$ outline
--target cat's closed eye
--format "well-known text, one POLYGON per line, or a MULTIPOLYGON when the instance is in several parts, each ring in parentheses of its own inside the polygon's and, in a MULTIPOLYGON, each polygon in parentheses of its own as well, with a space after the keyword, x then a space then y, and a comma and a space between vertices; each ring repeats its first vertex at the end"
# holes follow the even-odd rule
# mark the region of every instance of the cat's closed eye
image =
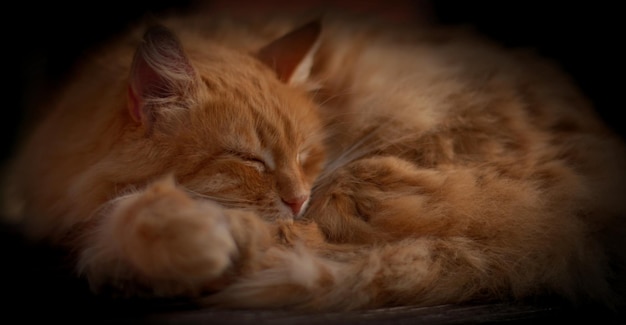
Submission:
POLYGON ((229 153, 240 160, 244 164, 254 168, 261 173, 266 171, 268 167, 265 160, 252 153, 234 151, 229 153))

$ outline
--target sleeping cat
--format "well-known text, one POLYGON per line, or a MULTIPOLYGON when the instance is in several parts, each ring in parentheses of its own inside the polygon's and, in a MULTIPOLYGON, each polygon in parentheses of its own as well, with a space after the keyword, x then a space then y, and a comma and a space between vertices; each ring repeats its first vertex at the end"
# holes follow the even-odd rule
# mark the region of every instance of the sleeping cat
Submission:
POLYGON ((168 17, 138 26, 124 36, 105 44, 76 67, 72 79, 39 109, 46 113, 32 128, 5 173, 2 212, 31 238, 67 248, 75 257, 75 273, 87 280, 94 292, 143 297, 184 297, 212 306, 224 307, 344 310, 403 305, 430 305, 483 300, 516 299, 551 293, 576 301, 592 301, 614 306, 621 303, 626 206, 626 151, 623 143, 596 117, 590 104, 555 67, 531 54, 503 49, 462 30, 439 27, 396 26, 329 15, 320 20, 276 18, 263 21, 241 21, 218 17, 168 17))

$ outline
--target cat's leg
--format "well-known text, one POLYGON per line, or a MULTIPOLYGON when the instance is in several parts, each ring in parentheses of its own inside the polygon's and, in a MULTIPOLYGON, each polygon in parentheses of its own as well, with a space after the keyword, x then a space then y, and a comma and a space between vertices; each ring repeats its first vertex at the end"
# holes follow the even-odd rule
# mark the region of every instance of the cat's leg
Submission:
MULTIPOLYGON (((531 175, 516 178, 501 172, 499 168, 486 165, 468 166, 441 166, 423 169, 410 162, 394 157, 374 157, 353 162, 337 172, 334 179, 321 188, 322 199, 314 203, 319 213, 310 215, 331 240, 342 243, 368 243, 377 242, 392 245, 395 241, 409 240, 432 240, 433 244, 417 245, 416 249, 433 250, 436 246, 455 247, 447 254, 436 253, 451 267, 444 269, 448 273, 476 275, 466 278, 468 284, 478 295, 481 291, 520 296, 543 289, 571 297, 582 293, 599 301, 608 296, 611 289, 607 286, 605 256, 580 216, 589 213, 574 194, 578 179, 564 166, 554 167, 562 176, 557 185, 547 187, 531 175), (462 264, 457 256, 471 256, 462 264), (475 265, 482 265, 479 272, 472 272, 475 265)), ((432 292, 443 298, 452 293, 436 288, 432 292)))
POLYGON ((160 296, 197 295, 218 289, 246 267, 246 261, 254 261, 256 253, 269 244, 270 234, 267 225, 252 213, 225 209, 211 202, 194 200, 175 185, 172 179, 164 179, 149 186, 144 190, 120 198, 112 202, 109 209, 101 215, 94 229, 82 238, 83 249, 79 261, 79 271, 86 276, 94 290, 108 290, 127 295, 143 294, 160 296))

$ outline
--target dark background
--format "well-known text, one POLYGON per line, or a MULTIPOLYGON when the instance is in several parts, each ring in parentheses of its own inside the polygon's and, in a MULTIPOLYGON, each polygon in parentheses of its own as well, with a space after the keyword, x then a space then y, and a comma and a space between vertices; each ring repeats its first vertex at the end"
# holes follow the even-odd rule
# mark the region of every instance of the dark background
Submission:
MULTIPOLYGON (((479 0, 469 1, 437 0, 430 5, 435 18, 442 23, 472 25, 487 36, 507 46, 534 48, 541 54, 556 60, 575 80, 579 86, 595 104, 603 119, 621 135, 625 135, 625 121, 620 116, 623 109, 624 79, 623 19, 618 2, 526 1, 491 1, 479 0)), ((9 156, 14 148, 18 128, 24 116, 24 107, 33 102, 40 86, 60 80, 76 59, 92 46, 125 28, 127 24, 149 12, 158 13, 173 9, 185 9, 192 1, 143 0, 130 2, 113 1, 55 2, 14 2, 12 8, 4 7, 1 39, 5 58, 2 65, 3 94, 1 127, 3 131, 2 140, 2 160, 9 156)), ((0 257, 3 265, 0 277, 2 286, 0 297, 14 302, 7 307, 24 305, 49 306, 63 306, 73 309, 87 308, 91 297, 85 294, 85 285, 69 281, 62 268, 50 268, 50 262, 58 260, 59 252, 25 244, 10 228, 0 227, 0 257)), ((63 312, 63 308, 54 308, 58 312, 63 312)))
MULTIPOLYGON (((490 1, 437 0, 431 1, 413 1, 420 4, 429 3, 436 20, 448 24, 472 25, 487 36, 507 46, 533 48, 543 55, 554 59, 574 78, 580 87, 592 100, 603 117, 609 125, 624 135, 624 121, 619 115, 623 109, 624 51, 621 46, 624 41, 623 31, 624 19, 619 2, 597 1, 540 1, 526 0, 490 1)), ((87 49, 110 36, 121 31, 131 22, 148 13, 161 13, 171 9, 184 10, 196 1, 188 0, 144 0, 123 2, 118 0, 105 1, 65 2, 61 1, 15 2, 11 10, 4 10, 2 43, 5 56, 3 75, 4 104, 2 108, 2 159, 7 156, 13 146, 15 133, 23 115, 23 107, 33 102, 36 90, 46 81, 56 82, 87 49)), ((404 5, 412 1, 390 1, 390 6, 404 5)), ((333 1, 313 0, 321 3, 333 1)), ((204 5, 212 1, 201 1, 204 5)), ((274 4, 282 1, 273 0, 274 4)))

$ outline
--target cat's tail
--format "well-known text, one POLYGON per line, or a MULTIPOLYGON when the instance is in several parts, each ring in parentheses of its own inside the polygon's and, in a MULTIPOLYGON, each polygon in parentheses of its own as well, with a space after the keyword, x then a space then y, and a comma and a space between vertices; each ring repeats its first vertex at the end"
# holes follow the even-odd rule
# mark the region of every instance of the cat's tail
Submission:
POLYGON ((521 252, 513 254, 508 250, 482 246, 477 241, 462 237, 446 238, 423 237, 403 240, 397 242, 351 249, 341 248, 337 251, 312 250, 309 246, 299 245, 289 248, 276 246, 268 250, 255 269, 218 293, 205 298, 203 302, 217 307, 234 308, 288 308, 292 309, 338 311, 385 307, 400 305, 427 306, 474 301, 487 301, 523 298, 539 294, 558 294, 574 301, 582 295, 604 304, 610 290, 605 280, 601 267, 587 265, 588 269, 573 267, 571 259, 565 258, 539 262, 532 254, 521 252))
POLYGON ((309 310, 350 310, 407 304, 424 306, 465 301, 483 295, 491 297, 502 297, 508 292, 502 278, 489 275, 489 270, 494 270, 478 247, 473 247, 471 241, 462 238, 445 240, 423 238, 406 240, 391 244, 330 254, 315 254, 304 246, 297 246, 291 249, 274 248, 267 252, 260 270, 243 277, 222 291, 204 299, 204 303, 219 307, 254 308, 280 308, 285 307, 309 310))

